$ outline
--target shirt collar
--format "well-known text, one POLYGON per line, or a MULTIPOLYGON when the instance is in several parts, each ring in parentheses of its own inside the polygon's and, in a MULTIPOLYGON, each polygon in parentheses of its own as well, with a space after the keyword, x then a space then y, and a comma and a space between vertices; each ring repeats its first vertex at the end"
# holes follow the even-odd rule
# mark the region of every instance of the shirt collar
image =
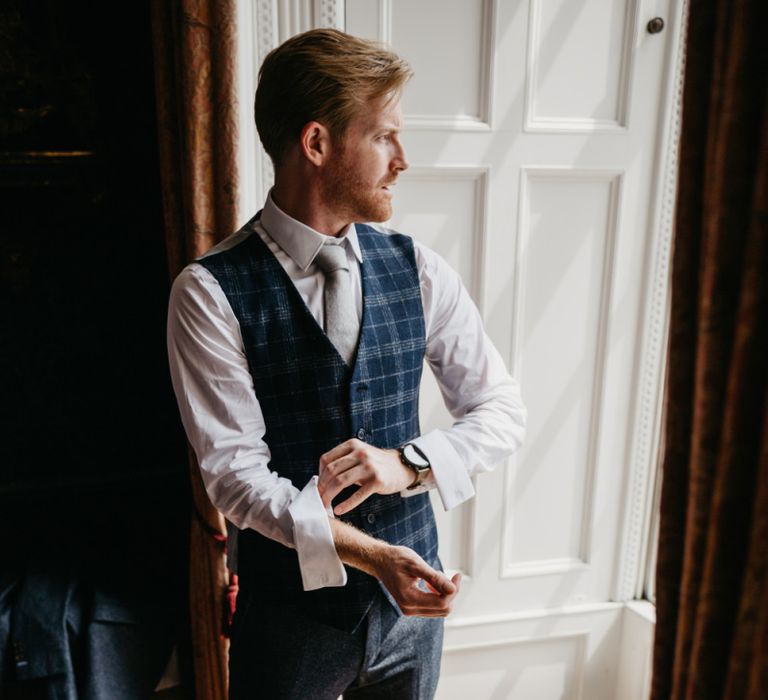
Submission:
POLYGON ((313 261, 323 244, 328 240, 344 245, 344 240, 348 243, 359 263, 362 263, 362 254, 354 224, 349 224, 342 233, 334 238, 318 232, 286 214, 274 203, 270 191, 260 217, 260 222, 268 234, 277 244, 302 270, 306 270, 313 261))

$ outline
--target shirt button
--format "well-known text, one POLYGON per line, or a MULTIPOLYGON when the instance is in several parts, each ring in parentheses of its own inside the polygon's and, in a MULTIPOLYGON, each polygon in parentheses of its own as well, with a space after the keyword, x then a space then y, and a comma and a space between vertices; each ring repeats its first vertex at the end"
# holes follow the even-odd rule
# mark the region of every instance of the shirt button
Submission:
POLYGON ((366 438, 366 432, 364 428, 360 428, 357 432, 357 438, 361 440, 365 440, 366 438))
POLYGON ((373 524, 375 521, 375 515, 371 513, 367 515, 367 521, 369 524, 373 524))

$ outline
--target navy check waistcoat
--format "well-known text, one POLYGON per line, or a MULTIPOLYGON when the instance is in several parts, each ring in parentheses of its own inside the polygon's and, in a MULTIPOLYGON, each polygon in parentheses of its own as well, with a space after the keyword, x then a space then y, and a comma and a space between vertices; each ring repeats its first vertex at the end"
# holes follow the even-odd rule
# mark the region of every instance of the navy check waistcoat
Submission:
MULTIPOLYGON (((348 367, 310 312, 290 278, 256 232, 229 249, 198 260, 216 277, 240 325, 246 357, 267 429, 264 438, 271 451, 270 467, 301 490, 318 469, 320 455, 353 436, 382 448, 393 448, 419 435, 418 398, 425 346, 424 319, 412 239, 400 234, 383 234, 368 226, 356 224, 363 259, 361 270, 363 317, 355 365, 348 367)), ((353 630, 366 613, 380 585, 374 578, 347 566, 348 585, 303 592, 296 552, 250 529, 240 531, 238 543, 238 571, 242 587, 264 599, 294 603, 319 620, 342 629, 353 630)), ((414 549, 429 563, 436 562, 438 541, 434 517, 427 493, 405 498, 395 494, 371 497, 342 519, 377 538, 414 549)), ((349 491, 339 495, 335 503, 349 496, 349 491)), ((259 214, 243 228, 252 228, 259 214)))

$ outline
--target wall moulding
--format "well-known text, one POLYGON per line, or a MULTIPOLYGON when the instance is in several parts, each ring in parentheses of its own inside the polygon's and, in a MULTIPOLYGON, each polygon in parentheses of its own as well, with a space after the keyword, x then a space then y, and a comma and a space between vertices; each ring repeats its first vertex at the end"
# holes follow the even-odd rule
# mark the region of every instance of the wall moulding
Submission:
MULTIPOLYGON (((403 116, 406 129, 418 130, 463 131, 490 131, 492 127, 494 60, 496 49, 496 34, 497 0, 481 0, 481 23, 479 73, 477 77, 479 114, 429 114, 405 112, 403 116)), ((378 0, 378 41, 388 45, 393 44, 393 0, 378 0)))
MULTIPOLYGON (((597 118, 575 115, 566 117, 542 114, 537 99, 537 88, 538 78, 542 74, 541 61, 541 48, 544 41, 542 34, 542 10, 545 0, 530 0, 527 57, 524 108, 524 131, 530 133, 614 133, 627 131, 627 118, 630 111, 630 100, 632 92, 633 70, 633 46, 639 20, 640 4, 637 0, 629 0, 626 5, 626 12, 621 32, 621 48, 619 69, 616 77, 614 113, 610 118, 597 118)), ((589 71, 584 71, 584 76, 589 75, 589 71)))
POLYGON ((512 345, 518 376, 524 375, 525 358, 522 345, 522 330, 526 327, 524 295, 527 288, 528 266, 526 258, 531 230, 531 187, 553 183, 596 184, 606 187, 606 209, 598 219, 606 222, 599 248, 602 252, 602 263, 597 303, 599 308, 595 324, 594 361, 592 368, 592 382, 589 392, 588 425, 582 465, 584 489, 579 503, 578 544, 573 551, 563 551, 562 555, 539 560, 512 560, 513 542, 512 514, 514 510, 514 492, 517 469, 504 470, 504 503, 501 524, 501 542, 499 568, 499 578, 508 579, 540 575, 559 574, 583 570, 592 564, 592 555, 595 491, 597 486, 598 454, 603 408, 608 339, 610 335, 609 312, 615 271, 614 253, 620 228, 619 213, 623 172, 611 169, 590 169, 567 167, 546 167, 524 166, 521 171, 518 199, 518 248, 516 252, 513 273, 515 281, 515 300, 513 338, 512 345))
POLYGON ((615 600, 628 600, 643 596, 644 581, 652 577, 651 571, 643 571, 652 557, 650 538, 654 489, 658 476, 670 293, 669 274, 671 260, 678 165, 678 147, 681 128, 687 17, 689 1, 670 4, 668 39, 673 52, 674 69, 669 72, 664 88, 662 108, 660 112, 662 123, 659 153, 663 154, 657 161, 655 177, 656 185, 652 200, 653 215, 649 219, 647 257, 648 263, 644 294, 647 300, 640 335, 641 346, 638 365, 637 398, 634 408, 634 420, 628 455, 628 485, 625 501, 621 554, 613 594, 615 600))
MULTIPOLYGON (((564 692, 556 697, 571 698, 584 698, 588 650, 590 638, 588 630, 542 636, 526 636, 479 641, 466 644, 445 644, 442 675, 444 682, 454 688, 459 684, 460 692, 466 693, 477 690, 480 684, 480 697, 490 697, 491 690, 496 690, 493 697, 513 697, 512 690, 519 690, 518 683, 523 669, 542 664, 547 666, 550 672, 558 674, 554 685, 561 686, 564 692), (487 674, 477 674, 480 668, 486 670, 487 674)), ((529 686, 524 688, 529 692, 533 689, 529 686)))
POLYGON ((400 176, 403 182, 413 181, 420 182, 465 181, 473 183, 475 188, 474 196, 473 257, 472 277, 469 286, 470 291, 477 304, 482 315, 483 311, 485 292, 481 281, 484 277, 484 267, 487 233, 488 185, 490 169, 486 166, 442 165, 436 166, 414 165, 400 176))

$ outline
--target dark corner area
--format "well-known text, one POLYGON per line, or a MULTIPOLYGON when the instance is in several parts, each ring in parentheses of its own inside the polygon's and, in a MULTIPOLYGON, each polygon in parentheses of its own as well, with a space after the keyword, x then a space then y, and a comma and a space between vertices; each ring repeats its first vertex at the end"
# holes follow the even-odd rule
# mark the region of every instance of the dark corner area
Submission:
POLYGON ((178 646, 182 678, 187 676, 188 642, 187 595, 189 501, 186 450, 168 375, 165 342, 165 323, 169 278, 164 238, 158 155, 149 3, 113 4, 46 0, 0 0, 0 191, 2 199, 0 238, 0 591, 1 697, 49 697, 50 685, 77 690, 77 697, 142 698, 153 692, 174 646, 178 646))

